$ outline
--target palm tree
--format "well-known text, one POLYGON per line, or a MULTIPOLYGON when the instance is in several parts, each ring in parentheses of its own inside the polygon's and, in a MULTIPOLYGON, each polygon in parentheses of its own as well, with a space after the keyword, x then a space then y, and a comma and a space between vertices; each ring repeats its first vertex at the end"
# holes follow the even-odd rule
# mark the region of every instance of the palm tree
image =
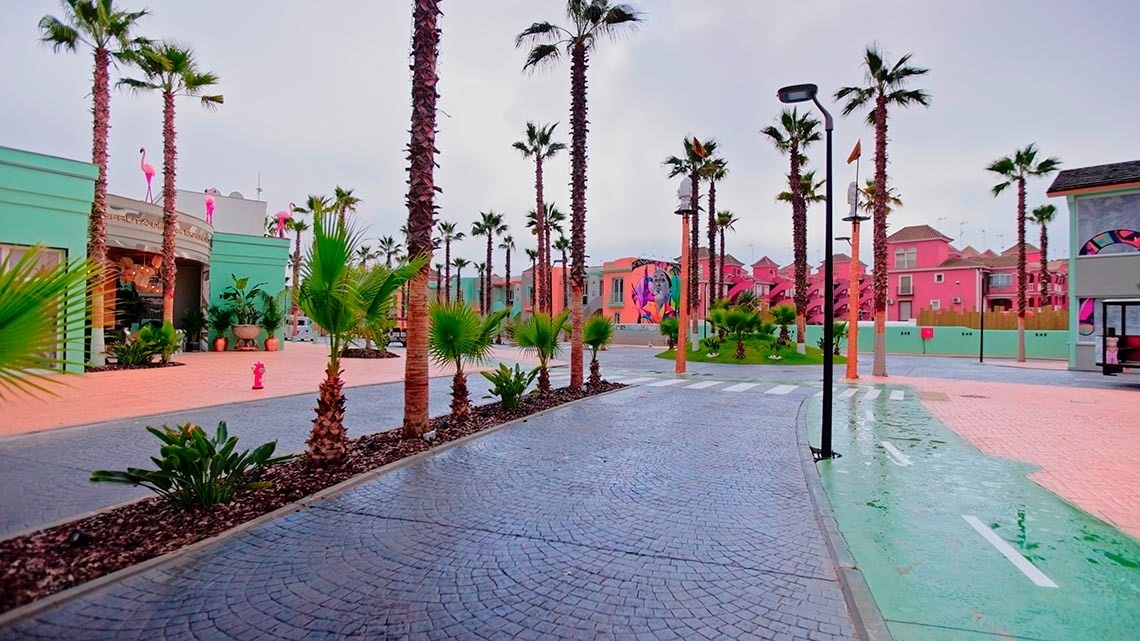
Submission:
POLYGON ((174 292, 176 279, 175 240, 177 227, 176 196, 176 162, 175 97, 182 96, 197 98, 206 109, 213 109, 224 102, 223 95, 203 93, 218 83, 219 77, 212 72, 200 71, 193 51, 187 46, 167 41, 143 46, 129 57, 143 73, 144 79, 123 78, 118 83, 138 92, 159 91, 163 99, 163 251, 162 270, 163 292, 163 322, 173 322, 174 292))
POLYGON ((536 262, 539 254, 538 250, 527 248, 525 252, 527 256, 531 261, 532 281, 532 291, 530 303, 532 311, 539 311, 536 298, 534 294, 535 288, 535 280, 537 275, 536 262))
POLYGON ((789 186, 788 200, 792 205, 794 269, 794 301, 797 317, 797 353, 807 353, 804 338, 806 331, 806 312, 808 303, 807 222, 806 214, 807 204, 803 194, 801 169, 806 161, 805 149, 822 138, 818 129, 820 122, 808 113, 801 114, 797 108, 783 110, 778 120, 779 127, 770 125, 760 132, 768 136, 778 152, 788 155, 790 168, 787 178, 789 186))
MULTIPOLYGON (((875 196, 876 192, 874 179, 867 179, 865 185, 860 191, 860 195, 862 199, 859 206, 867 213, 873 213, 875 204, 875 196)), ((887 187, 886 207, 885 211, 888 216, 894 209, 902 207, 903 203, 896 189, 892 186, 887 187)))
POLYGON ((875 315, 873 376, 887 376, 885 331, 887 288, 887 248, 886 239, 888 204, 887 171, 887 124, 889 107, 929 106, 930 96, 925 90, 904 88, 912 78, 926 74, 928 69, 909 66, 910 54, 903 55, 893 66, 886 59, 884 53, 873 45, 865 50, 865 87, 844 87, 834 95, 837 100, 847 99, 843 114, 848 115, 860 108, 870 107, 866 121, 875 128, 875 195, 873 210, 873 292, 875 315))
POLYGON ((436 301, 443 300, 442 283, 442 276, 444 265, 441 263, 437 263, 433 266, 436 272, 436 301))
POLYGON ((456 272, 456 302, 462 302, 463 298, 462 287, 461 269, 470 265, 470 261, 460 257, 453 258, 452 264, 455 268, 456 272))
POLYGON ((523 349, 525 353, 532 354, 539 359, 539 377, 538 389, 543 395, 551 392, 547 363, 549 359, 555 357, 562 349, 558 338, 564 330, 570 310, 563 309, 557 316, 553 317, 541 312, 537 312, 513 326, 514 338, 517 346, 523 349))
POLYGON ((1038 150, 1032 142, 1024 148, 1016 150, 1013 156, 1000 158, 987 166, 987 170, 996 174, 1005 180, 992 188, 992 193, 995 198, 1012 184, 1017 183, 1017 222, 1018 246, 1017 263, 1018 285, 1017 301, 1018 337, 1017 358, 1018 362, 1025 362, 1025 334, 1026 292, 1026 261, 1025 238, 1026 215, 1025 186, 1028 178, 1033 177, 1046 176, 1056 171, 1062 162, 1057 157, 1051 157, 1037 161, 1038 150))
POLYGON ((512 147, 521 152, 524 158, 535 158, 536 222, 535 230, 538 236, 539 260, 543 274, 539 281, 544 285, 538 292, 541 307, 547 307, 550 294, 548 289, 550 258, 545 252, 549 250, 549 231, 545 224, 545 202, 543 196, 543 161, 551 159, 566 147, 564 143, 553 141, 553 133, 558 123, 550 124, 539 127, 534 122, 528 121, 526 128, 526 140, 514 142, 512 147))
POLYGON ((478 263, 474 263, 474 268, 476 269, 478 276, 478 281, 479 303, 480 311, 485 313, 488 311, 485 307, 486 299, 486 288, 490 277, 486 273, 486 262, 480 262, 478 263))
POLYGON ((514 239, 509 233, 503 236, 498 248, 505 251, 505 286, 504 290, 505 294, 504 302, 507 309, 511 309, 513 302, 511 279, 511 252, 516 248, 514 239))
POLYGON ((485 277, 487 285, 486 291, 481 294, 480 305, 484 311, 489 311, 491 306, 490 288, 491 274, 493 267, 493 241, 496 236, 500 236, 507 231, 507 227, 503 222, 503 217, 492 210, 485 212, 480 212, 480 219, 473 224, 471 230, 471 236, 487 236, 486 253, 486 261, 483 268, 486 272, 485 277))
MULTIPOLYGON (((800 194, 805 204, 811 204, 826 202, 826 196, 819 191, 826 184, 826 179, 815 181, 815 170, 803 172, 800 182, 800 194)), ((776 198, 777 201, 791 203, 794 197, 792 193, 787 190, 778 194, 776 198)))
POLYGON ((350 337, 363 325, 368 325, 386 317, 399 287, 418 273, 426 262, 423 257, 394 270, 378 266, 370 270, 357 270, 350 267, 351 259, 360 243, 361 235, 347 226, 341 226, 330 213, 314 219, 314 240, 304 266, 299 298, 300 306, 311 319, 329 335, 329 358, 325 378, 320 384, 318 402, 311 435, 307 441, 309 461, 318 466, 335 465, 343 461, 347 452, 347 442, 343 421, 345 402, 340 364, 341 353, 350 337))
POLYGON ((296 234, 293 258, 292 257, 291 310, 293 319, 292 336, 295 340, 297 331, 299 311, 298 298, 300 278, 301 256, 301 237, 303 232, 309 229, 309 225, 305 222, 296 217, 301 212, 295 208, 294 216, 288 219, 286 224, 288 230, 296 234))
MULTIPOLYGON (((662 163, 669 168, 669 177, 686 176, 690 178, 692 187, 690 203, 694 218, 694 223, 691 228, 689 253, 691 257, 689 268, 689 273, 684 277, 688 279, 689 309, 694 310, 699 307, 699 266, 696 258, 699 248, 699 209, 700 193, 699 180, 709 172, 712 165, 712 156, 716 150, 717 144, 715 140, 710 140, 703 145, 695 138, 683 139, 684 157, 671 156, 662 163)), ((694 328, 697 320, 695 314, 693 320, 694 328)))
POLYGON ((564 299, 563 309, 570 307, 568 298, 569 294, 568 281, 567 258, 567 251, 571 249, 571 242, 564 236, 560 236, 558 240, 554 243, 553 248, 559 251, 561 255, 562 275, 564 299))
MULTIPOLYGON (((406 245, 410 258, 431 257, 434 248, 432 231, 436 224, 435 185, 433 173, 436 162, 436 129, 438 86, 438 53, 441 33, 438 22, 440 0, 414 0, 412 50, 412 109, 409 147, 408 212, 406 245)), ((407 345, 405 367, 405 405, 403 433, 406 437, 419 437, 429 429, 428 387, 429 383, 428 352, 428 261, 424 261, 422 269, 410 283, 407 307, 407 345)))
MULTIPOLYGON (((544 303, 540 308, 550 314, 552 307, 552 268, 553 260, 551 255, 552 243, 552 232, 561 236, 564 232, 563 224, 567 219, 565 214, 559 210, 554 203, 545 203, 545 222, 542 234, 544 239, 539 248, 540 257, 538 262, 544 274, 542 287, 548 294, 544 303)), ((533 235, 538 235, 537 214, 536 210, 530 210, 527 215, 527 225, 533 235)))
POLYGON ((787 326, 796 321, 796 313, 793 307, 786 305, 780 305, 771 311, 774 322, 780 326, 780 332, 777 341, 779 345, 786 345, 790 340, 787 326))
POLYGON ((1052 278, 1048 268, 1047 248, 1048 242, 1047 225, 1054 220, 1057 212, 1056 207, 1050 203, 1036 208, 1032 211, 1032 221, 1041 227, 1040 238, 1040 288, 1039 307, 1042 300, 1048 300, 1050 295, 1049 288, 1052 278))
POLYGON ((602 381, 599 362, 597 358, 598 350, 611 343, 615 332, 614 325, 611 319, 605 316, 595 315, 586 320, 584 327, 584 343, 590 347, 592 356, 588 386, 598 386, 602 381))
MULTIPOLYGON (((148 11, 144 10, 132 12, 115 8, 113 0, 67 0, 61 4, 64 11, 63 18, 46 15, 39 22, 41 42, 50 45, 54 52, 64 51, 77 52, 81 45, 94 50, 94 74, 92 90, 93 108, 93 135, 92 162, 98 169, 90 218, 87 254, 98 269, 92 273, 92 284, 106 266, 107 260, 105 219, 107 188, 107 153, 110 110, 110 93, 109 70, 114 60, 130 59, 130 54, 150 41, 131 35, 148 11)), ((105 345, 104 338, 105 312, 104 291, 94 287, 91 301, 90 362, 98 367, 105 364, 105 345)))
MULTIPOLYGON (((338 224, 345 225, 346 213, 355 213, 357 206, 363 201, 353 195, 354 189, 346 189, 339 186, 334 187, 333 206, 338 214, 338 224)), ((390 262, 387 266, 391 267, 390 262)))
POLYGON ((479 364, 492 353, 493 339, 509 310, 502 310, 483 318, 469 306, 458 302, 452 303, 433 303, 430 308, 430 327, 429 352, 432 360, 439 364, 452 364, 456 367, 452 387, 451 418, 454 424, 462 425, 470 418, 471 408, 464 364, 479 364))
POLYGON ((400 253, 403 248, 401 244, 397 242, 395 238, 391 236, 383 236, 378 239, 379 245, 378 250, 380 254, 384 255, 385 259, 385 263, 390 269, 392 266, 392 259, 400 253))
POLYGON ((703 175, 709 182, 708 207, 708 254, 709 286, 706 304, 710 304, 716 297, 717 285, 723 276, 724 264, 716 260, 717 219, 716 198, 716 183, 724 179, 728 175, 727 161, 721 158, 710 160, 703 175))
MULTIPOLYGON (((727 229, 735 231, 735 224, 739 222, 739 218, 731 212, 726 210, 721 210, 717 215, 717 225, 719 230, 720 242, 720 251, 719 262, 723 271, 723 266, 725 262, 725 237, 727 229)), ((720 298, 727 296, 728 290, 722 277, 720 284, 721 288, 720 298)))
POLYGON ((452 264, 451 259, 451 245, 453 241, 457 242, 463 240, 467 235, 458 229, 457 223, 443 222, 439 222, 440 238, 444 245, 445 253, 444 267, 446 271, 445 276, 445 280, 447 283, 447 290, 445 293, 445 300, 450 302, 450 288, 451 284, 450 269, 452 264))
POLYGON ((571 389, 580 390, 583 382, 582 294, 585 284, 585 242, 587 163, 587 76, 589 54, 605 36, 617 37, 624 30, 633 30, 643 19, 639 12, 628 4, 612 4, 607 0, 568 0, 566 11, 570 26, 566 28, 547 22, 536 22, 518 34, 515 40, 516 47, 531 45, 523 70, 531 70, 559 61, 564 47, 571 59, 571 233, 573 264, 571 278, 574 290, 571 341, 571 389))
MULTIPOLYGON (((361 267, 367 268, 367 262, 376 258, 377 254, 371 250, 371 247, 367 245, 361 245, 356 250, 356 259, 358 260, 361 267)), ((390 265, 388 265, 389 269, 390 265)))
MULTIPOLYGON (((722 323, 728 333, 733 334, 736 340, 735 359, 744 359, 746 355, 744 337, 753 333, 762 324, 762 318, 760 312, 741 306, 733 306, 723 311, 722 323)), ((781 332, 781 338, 786 341, 787 326, 783 325, 781 332)))

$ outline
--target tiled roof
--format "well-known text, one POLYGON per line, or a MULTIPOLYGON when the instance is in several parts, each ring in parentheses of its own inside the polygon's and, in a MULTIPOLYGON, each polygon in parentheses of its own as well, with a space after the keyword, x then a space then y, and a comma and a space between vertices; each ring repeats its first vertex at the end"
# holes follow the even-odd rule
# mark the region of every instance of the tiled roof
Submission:
MULTIPOLYGON (((1002 256, 1016 256, 1017 252, 1017 245, 1015 244, 1001 253, 1002 256)), ((1027 253, 1033 253, 1041 250, 1030 243, 1025 243, 1025 248, 1027 253)))
POLYGON ((890 235, 886 240, 888 243, 899 242, 909 242, 934 239, 950 241, 952 239, 928 225, 916 225, 902 228, 890 235))
POLYGON ((768 257, 764 256, 759 260, 753 263, 750 267, 763 267, 767 266, 774 267, 779 267, 778 263, 777 263, 768 257))
POLYGON ((1107 187, 1132 183, 1140 183, 1140 160, 1064 170, 1060 171, 1047 192, 1050 196, 1076 190, 1100 187, 1107 187))
POLYGON ((967 246, 961 251, 962 257, 969 258, 979 256, 980 254, 976 249, 971 246, 967 246))

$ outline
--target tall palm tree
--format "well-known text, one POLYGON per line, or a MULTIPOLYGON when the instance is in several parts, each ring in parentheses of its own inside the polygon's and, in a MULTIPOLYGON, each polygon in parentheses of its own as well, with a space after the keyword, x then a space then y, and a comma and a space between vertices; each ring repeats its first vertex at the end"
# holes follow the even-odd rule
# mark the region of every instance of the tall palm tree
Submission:
MULTIPOLYGON (((662 163, 669 168, 669 177, 686 176, 690 177, 692 188, 690 202, 694 223, 690 229, 689 250, 691 258, 688 273, 683 278, 688 280, 689 306, 690 311, 699 308, 699 267, 697 259, 699 244, 700 179, 708 173, 717 145, 716 140, 710 140, 702 145, 696 138, 685 138, 683 142, 684 156, 671 156, 662 163)), ((697 320, 693 314, 694 327, 697 320)))
POLYGON ((526 248, 525 253, 531 262, 532 280, 532 293, 530 303, 533 312, 539 311, 536 298, 533 292, 535 287, 535 279, 537 274, 536 263, 539 252, 535 249, 526 248))
POLYGON ((511 253, 515 248, 515 242, 512 235, 507 234, 503 236, 498 248, 505 251, 505 286, 504 290, 505 294, 504 302, 507 309, 511 308, 513 302, 511 280, 511 253))
MULTIPOLYGON (((353 195, 354 189, 346 189, 339 186, 334 187, 333 206, 338 215, 338 224, 345 225, 346 217, 346 213, 355 213, 358 206, 363 200, 353 195)), ((390 262, 387 266, 391 267, 390 262)))
MULTIPOLYGON (((564 224, 568 217, 553 203, 545 203, 545 221, 542 234, 544 239, 539 248, 540 257, 538 262, 544 272, 543 281, 543 287, 547 293, 552 292, 552 268, 553 261, 551 253, 552 236, 564 234, 564 224)), ((530 210, 527 215, 527 226, 534 235, 538 234, 537 214, 536 210, 530 210)), ((547 296, 544 310, 550 315, 552 302, 551 296, 547 296)))
POLYGON ((779 126, 770 125, 760 132, 768 137, 779 152, 788 156, 790 167, 787 178, 789 186, 788 199, 793 209, 793 241, 796 321, 797 329, 797 353, 806 353, 805 337, 806 333, 806 313, 808 302, 807 220, 806 216, 807 204, 803 194, 801 168, 806 162, 806 148, 820 140, 819 121, 806 112, 801 114, 797 108, 783 110, 777 121, 779 126))
MULTIPOLYGON (((717 225, 719 230, 720 242, 720 250, 719 263, 722 267, 725 263, 725 241, 726 231, 731 230, 735 231, 735 225, 740 219, 730 211, 722 210, 717 213, 717 225)), ((720 298, 727 296, 728 290, 722 277, 720 284, 721 286, 720 298)))
POLYGON ((479 306, 484 314, 487 310, 485 306, 486 300, 486 288, 489 283, 489 278, 486 272, 486 262, 474 263, 473 268, 477 270, 478 278, 479 306))
POLYGON ((612 4, 607 0, 567 0, 566 12, 570 27, 562 27, 549 22, 536 22, 519 33, 515 40, 516 47, 531 45, 524 68, 531 70, 559 61, 564 47, 571 60, 571 234, 573 264, 571 278, 574 289, 571 342, 571 389, 580 390, 583 383, 583 351, 582 333, 583 325, 581 291, 585 287, 587 152, 587 76, 589 54, 605 36, 617 37, 624 31, 634 30, 643 19, 641 14, 629 4, 612 4))
POLYGON ((1048 268, 1047 248, 1048 242, 1047 225, 1054 220, 1057 212, 1056 207, 1050 203, 1033 209, 1031 217, 1033 222, 1041 227, 1040 236, 1040 287, 1039 306, 1042 299, 1047 301, 1050 295, 1049 288, 1052 278, 1048 268))
POLYGON ((391 236, 383 236, 378 239, 379 245, 378 250, 385 258, 386 267, 392 268, 392 259, 400 253, 403 248, 401 244, 397 242, 395 238, 391 236))
POLYGON ((873 376, 886 376, 886 344, 885 333, 887 286, 887 249, 886 238, 888 206, 887 168, 887 131, 888 111, 889 107, 929 106, 930 96, 925 90, 905 88, 913 78, 927 74, 928 69, 908 65, 912 54, 903 55, 893 66, 887 61, 884 53, 876 46, 866 48, 864 59, 865 85, 860 87, 853 86, 840 89, 835 95, 836 100, 847 99, 843 112, 845 116, 861 108, 869 107, 866 121, 875 128, 875 195, 873 211, 873 292, 875 315, 873 376))
POLYGON ((543 252, 548 250, 548 231, 545 226, 545 209, 543 177, 543 161, 551 159, 559 152, 566 148, 564 143, 553 141, 553 133, 558 123, 537 126, 534 122, 528 121, 525 134, 527 139, 513 143, 512 147, 521 152, 524 158, 535 158, 536 224, 535 229, 537 233, 540 256, 539 263, 545 275, 538 280, 543 284, 543 288, 538 290, 538 298, 541 302, 540 306, 546 306, 549 293, 546 289, 551 258, 543 252))
MULTIPOLYGON (((440 41, 439 10, 440 0, 413 0, 412 73, 412 109, 409 146, 408 211, 406 247, 410 258, 431 257, 434 247, 432 231, 436 224, 435 185, 433 174, 437 149, 435 145, 438 89, 438 53, 440 41)), ((428 387, 429 383, 428 344, 429 321, 428 310, 428 268, 425 260, 422 268, 410 283, 407 299, 407 344, 405 364, 405 403, 403 434, 407 437, 419 437, 429 429, 428 387)))
MULTIPOLYGON (((860 191, 860 195, 862 199, 859 206, 867 213, 873 213, 875 204, 875 196, 876 192, 874 179, 866 179, 866 183, 860 191)), ((897 190, 892 186, 887 186, 886 209, 887 216, 895 209, 903 206, 903 202, 900 197, 897 190)))
MULTIPOLYGON (((294 206, 293 210, 294 218, 299 214, 308 214, 312 216, 313 220, 322 219, 329 213, 333 211, 330 199, 326 196, 313 195, 309 194, 302 206, 294 206)), ((307 224, 301 230, 294 229, 297 233, 296 244, 293 265, 294 299, 293 311, 293 338, 297 334, 300 310, 297 297, 300 280, 299 271, 301 263, 300 258, 300 237, 302 232, 309 228, 307 224)))
POLYGON ((214 109, 224 101, 222 94, 207 94, 219 81, 217 74, 199 69, 193 50, 185 45, 167 41, 145 45, 130 57, 143 73, 143 79, 124 78, 118 83, 139 92, 159 91, 163 99, 163 250, 162 271, 163 293, 163 322, 173 322, 174 293, 176 277, 175 240, 177 226, 176 197, 176 160, 175 99, 179 96, 197 98, 206 109, 214 109))
POLYGON ((471 230, 471 236, 486 236, 487 240, 486 247, 486 261, 483 268, 486 272, 485 277, 487 285, 486 290, 481 293, 480 305, 484 311, 489 311, 491 306, 490 288, 491 274, 493 267, 493 244, 495 236, 500 236, 507 231, 507 227, 503 222, 503 217, 492 210, 485 212, 480 212, 480 219, 473 224, 471 230))
POLYGON ((1026 216, 1025 189, 1027 179, 1031 177, 1043 177, 1055 172, 1062 162, 1055 157, 1037 160, 1038 149, 1033 142, 1024 148, 1016 150, 1012 157, 1006 156, 992 162, 986 169, 1005 179, 991 189, 995 198, 1011 185, 1017 184, 1017 243, 1018 247, 1017 260, 1018 287, 1017 298, 1018 333, 1017 361, 1022 362, 1026 361, 1025 348, 1026 279, 1026 260, 1025 237, 1026 216))
POLYGON ((567 256, 567 251, 572 249, 570 240, 564 236, 559 236, 558 240, 554 243, 553 248, 559 251, 561 256, 563 295, 563 310, 570 306, 568 298, 569 294, 568 283, 567 256))
POLYGON ((708 206, 708 251, 709 287, 706 305, 711 304, 718 290, 717 285, 723 274, 724 265, 716 260, 717 219, 716 198, 716 184, 727 176, 728 172, 726 159, 716 158, 707 163, 704 177, 709 183, 708 206))
MULTIPOLYGON (((89 223, 87 255, 98 269, 92 272, 92 285, 107 263, 105 216, 107 189, 107 153, 110 110, 110 88, 109 73, 112 62, 130 58, 131 53, 150 41, 132 34, 147 11, 125 11, 116 7, 113 0, 64 0, 62 19, 46 14, 39 22, 41 42, 50 45, 55 52, 64 51, 77 52, 81 45, 93 50, 94 68, 92 91, 93 107, 93 133, 92 162, 98 169, 89 223)), ((104 289, 95 287, 91 301, 90 362, 99 367, 105 364, 105 347, 104 336, 105 312, 104 289)))
POLYGON ((291 310, 293 321, 291 336, 295 339, 297 332, 298 318, 299 314, 298 297, 300 278, 301 256, 301 237, 303 232, 309 229, 309 225, 298 217, 299 213, 295 208, 294 215, 286 221, 287 230, 295 233, 295 242, 292 263, 291 300, 291 310))
POLYGON ((452 264, 451 259, 451 245, 453 241, 456 242, 463 240, 467 235, 463 232, 458 230, 458 223, 442 222, 439 223, 440 238, 444 245, 445 253, 444 265, 447 288, 445 292, 445 300, 450 302, 450 288, 451 284, 450 269, 452 264))
POLYGON ((456 296, 455 300, 458 302, 462 302, 463 298, 463 294, 461 272, 462 268, 469 266, 472 262, 460 257, 453 258, 452 264, 455 268, 456 272, 456 296))
POLYGON ((378 253, 372 251, 371 246, 367 245, 361 245, 356 250, 355 256, 358 261, 360 266, 367 268, 367 262, 376 258, 378 253))

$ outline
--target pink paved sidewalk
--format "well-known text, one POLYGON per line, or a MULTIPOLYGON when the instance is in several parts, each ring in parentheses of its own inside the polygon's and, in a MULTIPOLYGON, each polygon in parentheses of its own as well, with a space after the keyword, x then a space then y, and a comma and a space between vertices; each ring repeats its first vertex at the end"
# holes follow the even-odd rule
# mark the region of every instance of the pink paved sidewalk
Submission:
POLYGON ((1129 391, 921 378, 893 377, 871 381, 912 384, 921 392, 943 393, 948 400, 923 399, 924 405, 945 424, 987 454, 1029 463, 1042 468, 1028 477, 1068 501, 1140 540, 1140 422, 1137 418, 1140 395, 1129 391))
MULTIPOLYGON (((327 346, 290 342, 282 352, 214 352, 181 354, 174 359, 186 366, 154 369, 116 371, 57 377, 64 384, 47 386, 57 395, 33 397, 22 395, 0 402, 0 436, 232 403, 315 392, 323 378, 328 355, 327 346), (259 360, 267 366, 263 390, 253 390, 251 365, 259 360)), ((405 358, 382 359, 342 359, 346 388, 403 380, 405 358)), ((520 349, 498 346, 490 363, 501 359, 536 364, 535 360, 524 356, 520 349)), ((431 377, 451 376, 453 369, 431 365, 431 377)))

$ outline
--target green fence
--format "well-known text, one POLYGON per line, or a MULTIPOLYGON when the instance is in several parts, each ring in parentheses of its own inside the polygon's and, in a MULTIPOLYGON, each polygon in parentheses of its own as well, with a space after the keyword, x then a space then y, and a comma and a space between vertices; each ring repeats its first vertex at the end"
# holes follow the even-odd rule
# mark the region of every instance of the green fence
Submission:
MULTIPOLYGON (((887 353, 952 355, 959 356, 978 356, 981 331, 965 327, 947 326, 934 327, 934 337, 924 341, 921 337, 921 326, 887 326, 886 331, 887 353)), ((1069 331, 1052 331, 1026 330, 1026 356, 1032 358, 1068 359, 1069 331)), ((1015 357, 1017 346, 1017 330, 992 330, 986 329, 984 339, 985 355, 991 357, 1015 357)), ((873 351, 874 339, 873 326, 859 326, 859 351, 869 353, 873 351)), ((814 346, 822 335, 822 326, 808 326, 806 336, 807 343, 814 346)), ((842 349, 846 349, 845 341, 842 349)))

